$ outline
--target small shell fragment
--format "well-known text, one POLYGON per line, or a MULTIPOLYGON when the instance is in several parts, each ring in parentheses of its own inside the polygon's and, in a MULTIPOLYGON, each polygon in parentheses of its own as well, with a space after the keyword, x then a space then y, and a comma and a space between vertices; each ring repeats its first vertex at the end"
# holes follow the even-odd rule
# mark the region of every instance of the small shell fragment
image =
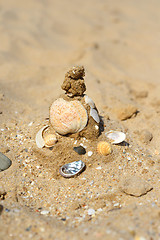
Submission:
POLYGON ((85 167, 85 163, 80 160, 78 161, 74 161, 74 162, 63 165, 59 170, 60 174, 64 177, 66 178, 75 177, 73 176, 77 175, 83 171, 85 167))
POLYGON ((87 95, 84 96, 85 102, 85 103, 89 105, 91 109, 92 108, 95 108, 95 104, 91 98, 87 95))
POLYGON ((97 110, 93 108, 91 108, 90 111, 90 115, 98 124, 100 121, 100 120, 97 110))
POLYGON ((105 134, 108 139, 110 139, 112 144, 118 144, 123 142, 126 138, 126 134, 122 132, 118 131, 111 131, 113 130, 110 131, 106 133, 105 134))
POLYGON ((43 148, 45 146, 45 142, 43 138, 43 132, 47 127, 48 129, 48 125, 47 125, 43 127, 37 132, 36 137, 36 144, 38 148, 43 148))
POLYGON ((57 138, 55 134, 49 134, 44 137, 45 147, 48 147, 49 148, 54 146, 57 141, 57 138))
POLYGON ((98 153, 102 155, 106 156, 112 152, 112 150, 111 146, 108 142, 102 141, 98 143, 97 148, 98 153))

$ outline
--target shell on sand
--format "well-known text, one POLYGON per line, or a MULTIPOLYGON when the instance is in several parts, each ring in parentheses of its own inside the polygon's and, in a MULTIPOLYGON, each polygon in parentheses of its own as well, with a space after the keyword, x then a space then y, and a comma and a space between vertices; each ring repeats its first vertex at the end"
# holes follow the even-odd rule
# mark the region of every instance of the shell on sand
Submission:
POLYGON ((49 148, 54 146, 57 141, 57 138, 55 134, 49 134, 44 137, 45 147, 48 147, 49 148))
POLYGON ((126 139, 126 134, 122 132, 118 131, 114 131, 112 130, 106 133, 105 134, 108 139, 110 139, 111 143, 114 144, 118 144, 122 142, 126 139))
POLYGON ((50 122, 53 127, 55 131, 62 135, 65 135, 69 133, 75 133, 80 131, 86 126, 88 119, 87 111, 86 110, 80 102, 76 100, 74 101, 69 101, 71 102, 66 101, 62 98, 60 98, 55 101, 55 103, 54 101, 50 108, 50 122))
POLYGON ((73 176, 77 175, 83 171, 85 167, 85 163, 80 160, 77 161, 76 161, 63 165, 59 170, 60 174, 64 177, 66 178, 75 177, 73 176))
POLYGON ((43 127, 37 132, 36 137, 36 144, 38 148, 43 148, 45 146, 45 142, 43 138, 43 131, 50 126, 47 125, 43 127))
POLYGON ((111 145, 107 142, 103 141, 102 141, 98 143, 97 148, 98 153, 105 156, 111 153, 112 151, 111 145))
POLYGON ((87 95, 85 93, 84 100, 85 98, 85 103, 89 105, 91 108, 95 108, 95 104, 91 98, 87 95))
POLYGON ((98 124, 100 121, 100 120, 97 110, 93 108, 90 108, 90 115, 98 124))

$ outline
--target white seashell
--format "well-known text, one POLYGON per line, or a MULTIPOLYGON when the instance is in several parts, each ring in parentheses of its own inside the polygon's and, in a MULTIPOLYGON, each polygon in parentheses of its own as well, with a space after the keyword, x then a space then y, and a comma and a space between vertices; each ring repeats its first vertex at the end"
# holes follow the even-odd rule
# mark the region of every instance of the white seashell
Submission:
POLYGON ((48 125, 47 125, 43 127, 38 131, 38 133, 36 135, 36 143, 38 148, 43 148, 45 146, 45 142, 43 138, 43 132, 47 127, 48 129, 48 125))
POLYGON ((114 144, 118 144, 122 142, 126 139, 126 134, 122 132, 118 131, 111 131, 113 130, 110 131, 106 133, 105 132, 106 137, 110 139, 112 142, 110 143, 114 144))
POLYGON ((97 110, 93 108, 91 108, 90 111, 90 115, 98 124, 100 121, 100 120, 97 110))
POLYGON ((55 131, 62 135, 65 135, 69 133, 75 133, 80 131, 86 126, 88 119, 87 111, 86 110, 80 102, 78 101, 77 100, 68 102, 61 98, 59 98, 51 105, 50 112, 50 121, 55 131))
POLYGON ((95 104, 91 98, 87 95, 84 96, 85 102, 85 103, 89 105, 91 108, 95 108, 95 104))

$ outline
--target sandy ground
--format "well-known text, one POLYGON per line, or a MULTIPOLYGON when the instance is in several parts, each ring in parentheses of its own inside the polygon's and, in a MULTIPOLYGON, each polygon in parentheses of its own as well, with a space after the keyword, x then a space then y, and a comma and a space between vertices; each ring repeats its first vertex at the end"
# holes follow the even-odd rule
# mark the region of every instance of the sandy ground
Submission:
POLYGON ((160 181, 159 177, 160 165, 160 76, 160 16, 159 12, 160 4, 159 0, 120 0, 103 0, 99 1, 91 0, 82 1, 28 0, 8 0, 0 2, 0 136, 1 140, 0 151, 12 160, 12 167, 0 173, 0 239, 40 239, 104 239, 151 240, 160 239, 160 181), (54 100, 63 92, 61 86, 66 72, 70 67, 81 64, 85 66, 86 72, 85 80, 87 87, 87 94, 94 100, 106 127, 97 141, 93 141, 81 139, 75 144, 75 139, 65 137, 59 141, 53 149, 38 149, 35 143, 35 135, 40 128, 48 123, 49 107, 54 100), (105 157, 98 154, 96 150, 97 142, 105 139, 105 132, 112 129, 124 131, 127 136, 126 142, 129 144, 114 145, 112 154, 105 157), (59 174, 58 169, 62 164, 81 159, 86 163, 86 170, 76 178, 65 179, 59 174), (81 157, 72 148, 81 143, 85 146, 87 153, 81 157), (133 107, 138 111, 130 119, 127 115, 133 107), (92 151, 93 155, 89 157, 87 151, 92 151), (122 120, 125 114, 127 120, 122 120), (89 215, 90 211, 94 214, 89 215))

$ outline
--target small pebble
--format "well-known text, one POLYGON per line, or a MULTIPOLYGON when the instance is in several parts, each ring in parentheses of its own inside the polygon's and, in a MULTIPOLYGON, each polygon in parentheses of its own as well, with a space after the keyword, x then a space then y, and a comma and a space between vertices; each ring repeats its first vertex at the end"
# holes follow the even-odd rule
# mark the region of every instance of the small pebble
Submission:
POLYGON ((42 210, 41 213, 43 215, 45 215, 49 214, 49 211, 47 210, 42 210))
POLYGON ((88 215, 90 216, 95 214, 95 210, 93 209, 88 209, 88 215))
POLYGON ((1 215, 3 210, 3 206, 1 204, 0 206, 0 215, 1 215))
POLYGON ((103 168, 100 166, 95 169, 100 170, 103 168))
POLYGON ((7 169, 11 166, 12 163, 10 159, 6 156, 0 152, 0 171, 6 170, 7 169))
POLYGON ((95 125, 95 129, 98 130, 99 129, 98 125, 95 125))
POLYGON ((90 150, 87 154, 89 155, 87 156, 92 156, 93 152, 91 151, 90 150))
POLYGON ((75 147, 72 149, 80 155, 84 155, 86 152, 85 148, 82 146, 77 146, 79 147, 75 147))

